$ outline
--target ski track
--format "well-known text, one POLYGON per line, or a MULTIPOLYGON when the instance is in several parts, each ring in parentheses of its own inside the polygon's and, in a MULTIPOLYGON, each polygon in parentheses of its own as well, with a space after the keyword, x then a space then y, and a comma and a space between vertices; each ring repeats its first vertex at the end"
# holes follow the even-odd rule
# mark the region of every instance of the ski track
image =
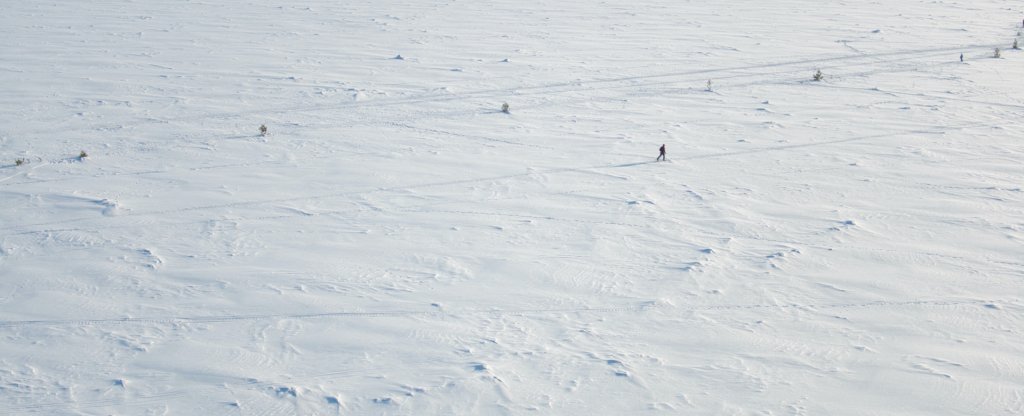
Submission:
MULTIPOLYGON (((554 168, 526 173, 448 181, 379 188, 372 190, 354 191, 338 193, 301 196, 286 198, 244 201, 215 205, 186 207, 180 209, 145 212, 132 212, 119 216, 120 218, 129 217, 168 215, 197 211, 279 203, 359 196, 376 193, 402 191, 445 186, 463 185, 481 182, 503 181, 544 174, 576 173, 615 168, 623 168, 654 163, 647 161, 640 161, 630 163, 568 168, 554 168)), ((940 134, 953 130, 984 126, 982 125, 971 125, 928 130, 912 130, 887 134, 863 136, 812 143, 778 146, 740 151, 699 155, 684 157, 680 160, 700 160, 745 155, 838 144, 866 140, 903 136, 926 134, 940 134)), ((22 228, 103 219, 101 218, 82 217, 60 221, 0 227, 0 230, 15 230, 22 228)), ((27 231, 28 234, 40 231, 27 231)))
MULTIPOLYGON (((245 113, 226 113, 198 115, 168 119, 146 121, 145 123, 167 124, 182 122, 193 122, 211 119, 226 119, 246 117, 258 115, 262 116, 342 110, 357 107, 375 107, 401 105, 411 106, 448 101, 465 101, 471 99, 499 98, 517 95, 548 95, 562 93, 593 92, 597 88, 569 88, 611 83, 626 83, 630 84, 611 88, 637 89, 649 85, 633 83, 640 80, 668 78, 683 76, 701 75, 701 78, 690 78, 669 83, 693 82, 705 79, 710 75, 713 80, 715 74, 756 69, 764 69, 791 66, 800 66, 800 68, 776 73, 750 75, 745 73, 733 77, 743 77, 790 74, 799 72, 804 73, 816 68, 822 68, 819 64, 831 62, 856 61, 850 66, 860 66, 859 60, 868 59, 875 63, 890 63, 897 60, 880 62, 875 58, 893 56, 905 59, 921 59, 913 55, 921 55, 925 58, 932 58, 966 50, 987 50, 1004 45, 998 44, 948 46, 938 48, 898 51, 875 54, 859 54, 817 59, 793 60, 776 63, 650 75, 558 83, 536 86, 526 86, 495 90, 486 90, 441 97, 421 96, 402 99, 351 103, 329 106, 253 110, 245 113)), ((113 130, 140 125, 141 123, 129 124, 103 125, 89 127, 98 130, 113 130)), ((824 67, 830 69, 843 68, 844 66, 835 65, 824 67)), ((52 132, 38 132, 36 135, 52 134, 52 132)))
MULTIPOLYGON (((653 302, 644 302, 639 304, 611 307, 554 309, 486 310, 449 312, 427 311, 338 312, 272 315, 235 315, 188 317, 55 320, 0 321, 0 328, 17 328, 35 326, 85 326, 108 325, 159 324, 174 325, 196 323, 228 323, 236 321, 261 321, 291 319, 364 318, 380 318, 420 316, 438 319, 468 315, 485 315, 494 317, 509 316, 524 316, 574 313, 641 312, 659 307, 653 302)), ((776 304, 754 305, 712 305, 671 308, 680 311, 705 311, 747 309, 836 309, 917 306, 953 306, 990 304, 994 301, 978 300, 908 300, 906 301, 873 301, 861 303, 829 304, 776 304)), ((1006 305, 1011 303, 1000 301, 994 302, 1006 305)))

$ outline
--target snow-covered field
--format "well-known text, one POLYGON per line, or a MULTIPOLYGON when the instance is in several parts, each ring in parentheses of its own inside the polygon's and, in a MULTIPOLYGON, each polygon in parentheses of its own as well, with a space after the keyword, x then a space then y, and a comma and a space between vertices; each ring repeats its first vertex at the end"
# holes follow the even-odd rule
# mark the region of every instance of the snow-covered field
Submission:
POLYGON ((1009 48, 1022 29, 1020 3, 991 0, 832 2, 801 0, 478 1, 58 0, 53 2, 5 0, 0 12, 0 414, 175 415, 453 414, 1020 415, 1024 407, 1024 53, 1009 48), (664 142, 670 161, 653 162, 664 142))

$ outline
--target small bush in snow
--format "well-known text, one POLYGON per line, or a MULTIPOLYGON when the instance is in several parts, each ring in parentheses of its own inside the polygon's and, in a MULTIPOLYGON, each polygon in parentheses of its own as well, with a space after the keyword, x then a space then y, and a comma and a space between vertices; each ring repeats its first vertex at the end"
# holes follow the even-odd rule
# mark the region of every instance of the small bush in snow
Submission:
POLYGON ((1001 58, 1001 52, 1000 48, 995 48, 993 55, 994 58, 1001 58))
POLYGON ((79 155, 79 159, 83 159, 89 156, 88 155, 84 150, 81 150, 79 155))
POLYGON ((823 79, 823 74, 819 68, 813 76, 813 80, 816 81, 822 81, 823 79))
POLYGON ((20 159, 20 158, 15 160, 15 164, 16 166, 20 166, 26 163, 26 160, 24 159, 20 159))
POLYGON ((507 103, 503 103, 501 110, 502 112, 507 114, 510 113, 509 104, 507 103))
POLYGON ((260 128, 259 126, 259 131, 261 136, 266 136, 268 133, 268 129, 266 125, 265 124, 261 124, 260 128))

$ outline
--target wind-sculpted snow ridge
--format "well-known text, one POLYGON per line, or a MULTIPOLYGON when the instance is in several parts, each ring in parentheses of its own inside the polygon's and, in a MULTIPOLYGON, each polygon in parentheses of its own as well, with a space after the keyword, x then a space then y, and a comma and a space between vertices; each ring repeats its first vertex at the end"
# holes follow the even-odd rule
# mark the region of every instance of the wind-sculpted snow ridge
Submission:
POLYGON ((453 414, 1024 415, 1024 142, 1020 137, 1024 93, 1021 16, 994 0, 839 2, 520 1, 172 2, 114 0, 110 2, 8 2, 0 16, 0 367, 0 415, 146 414, 201 415, 453 414))

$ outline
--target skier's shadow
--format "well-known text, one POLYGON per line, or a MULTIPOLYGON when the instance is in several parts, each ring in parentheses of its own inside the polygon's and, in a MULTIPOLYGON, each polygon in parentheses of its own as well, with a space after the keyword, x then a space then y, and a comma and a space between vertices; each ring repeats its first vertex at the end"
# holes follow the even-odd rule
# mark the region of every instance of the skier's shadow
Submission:
POLYGON ((635 162, 623 164, 615 165, 611 165, 607 167, 610 167, 618 168, 623 167, 629 167, 656 163, 658 162, 650 161, 644 161, 642 162, 635 162))

